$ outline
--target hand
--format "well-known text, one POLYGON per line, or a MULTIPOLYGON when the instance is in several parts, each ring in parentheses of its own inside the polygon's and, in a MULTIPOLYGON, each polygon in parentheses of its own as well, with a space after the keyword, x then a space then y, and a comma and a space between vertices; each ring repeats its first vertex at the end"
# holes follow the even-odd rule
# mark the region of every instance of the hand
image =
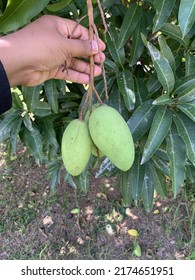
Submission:
POLYGON ((98 45, 96 41, 89 41, 88 30, 82 26, 71 20, 65 19, 55 16, 46 15, 36 20, 20 30, 0 38, 0 57, 5 69, 11 86, 21 85, 34 86, 39 84, 49 79, 61 79, 84 84, 89 83, 90 66, 88 62, 84 61, 83 58, 89 58, 89 56, 94 55, 95 64, 94 75, 97 76, 101 74, 101 68, 98 64, 105 59, 103 52, 105 48, 103 41, 99 40, 100 54, 98 51, 98 45))

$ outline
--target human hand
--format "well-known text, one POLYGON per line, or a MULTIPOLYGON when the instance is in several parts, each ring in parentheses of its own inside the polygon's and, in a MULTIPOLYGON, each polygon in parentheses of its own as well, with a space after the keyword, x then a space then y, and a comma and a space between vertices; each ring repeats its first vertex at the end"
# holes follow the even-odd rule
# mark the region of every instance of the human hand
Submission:
POLYGON ((84 61, 83 58, 89 58, 89 56, 94 55, 95 66, 94 69, 94 75, 97 76, 101 74, 101 68, 98 64, 104 61, 105 57, 103 53, 105 45, 100 39, 99 42, 100 54, 98 51, 97 41, 89 41, 88 30, 74 21, 54 16, 46 15, 36 20, 20 30, 0 38, 0 57, 5 69, 11 86, 21 85, 34 86, 43 82, 49 79, 62 79, 84 84, 89 83, 90 66, 88 62, 84 61))

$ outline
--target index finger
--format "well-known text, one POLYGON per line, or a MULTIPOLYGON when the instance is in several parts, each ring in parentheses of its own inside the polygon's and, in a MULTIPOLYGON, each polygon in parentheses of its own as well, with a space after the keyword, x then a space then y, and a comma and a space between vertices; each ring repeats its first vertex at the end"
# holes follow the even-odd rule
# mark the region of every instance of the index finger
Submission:
MULTIPOLYGON (((66 19, 60 18, 61 27, 61 31, 62 35, 68 37, 68 38, 85 40, 89 40, 89 30, 77 22, 69 19, 66 19)), ((99 38, 98 41, 99 47, 101 51, 104 51, 105 49, 105 45, 103 41, 99 38)))

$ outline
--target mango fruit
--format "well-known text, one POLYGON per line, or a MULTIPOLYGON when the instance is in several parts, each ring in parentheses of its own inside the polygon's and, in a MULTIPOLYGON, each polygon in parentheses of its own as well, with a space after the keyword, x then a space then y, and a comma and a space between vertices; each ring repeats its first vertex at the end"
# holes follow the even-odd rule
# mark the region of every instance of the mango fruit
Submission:
POLYGON ((78 119, 74 119, 76 120, 71 121, 67 127, 66 128, 63 134, 61 147, 62 157, 63 162, 66 169, 71 175, 76 176, 80 175, 82 173, 86 166, 88 162, 91 155, 92 147, 92 141, 89 133, 87 121, 82 121, 78 119))
POLYGON ((102 105, 95 109, 91 114, 89 118, 89 130, 91 137, 93 141, 100 151, 108 157, 113 164, 121 170, 125 171, 129 170, 133 163, 135 155, 135 151, 133 139, 131 133, 127 124, 123 118, 117 110, 112 107, 106 105, 102 105))

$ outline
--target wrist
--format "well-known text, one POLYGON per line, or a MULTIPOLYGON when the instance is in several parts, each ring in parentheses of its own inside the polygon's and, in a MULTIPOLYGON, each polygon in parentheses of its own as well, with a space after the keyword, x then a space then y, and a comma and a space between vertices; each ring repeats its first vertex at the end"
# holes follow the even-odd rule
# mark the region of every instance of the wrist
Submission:
POLYGON ((19 49, 18 51, 17 41, 15 40, 14 39, 12 43, 11 35, 12 34, 8 35, 7 35, 0 38, 0 59, 3 65, 7 75, 9 82, 10 86, 16 86, 21 84, 22 82, 22 77, 24 77, 24 70, 22 64, 21 57, 23 57, 19 55, 19 49))

